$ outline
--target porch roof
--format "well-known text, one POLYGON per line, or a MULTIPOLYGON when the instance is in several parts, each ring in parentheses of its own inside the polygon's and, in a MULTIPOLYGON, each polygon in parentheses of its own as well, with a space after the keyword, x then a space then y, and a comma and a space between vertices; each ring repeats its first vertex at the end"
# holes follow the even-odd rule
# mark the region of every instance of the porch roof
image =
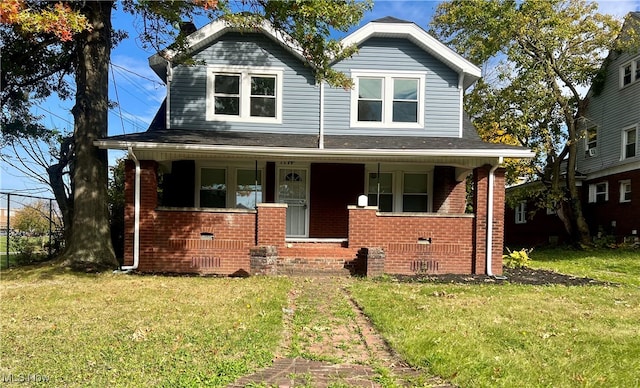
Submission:
POLYGON ((295 134, 217 131, 213 130, 179 130, 163 129, 125 135, 114 136, 94 141, 95 145, 101 148, 141 151, 147 155, 165 153, 173 153, 190 154, 194 156, 205 154, 233 155, 251 157, 308 157, 316 159, 386 159, 418 160, 431 157, 474 158, 495 158, 499 157, 518 158, 528 158, 534 155, 527 148, 484 142, 478 139, 441 137, 330 135, 324 136, 324 148, 319 148, 318 134, 295 134))

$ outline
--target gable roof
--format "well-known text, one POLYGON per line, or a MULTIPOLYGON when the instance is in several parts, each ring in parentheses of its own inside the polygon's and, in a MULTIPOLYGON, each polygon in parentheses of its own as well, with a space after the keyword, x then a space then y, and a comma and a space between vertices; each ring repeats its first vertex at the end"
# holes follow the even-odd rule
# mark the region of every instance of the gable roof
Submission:
MULTIPOLYGON (((303 62, 308 63, 303 54, 302 48, 298 45, 292 37, 282 32, 277 30, 268 22, 264 21, 259 25, 252 29, 245 29, 234 26, 221 18, 206 25, 192 33, 187 38, 187 43, 189 47, 188 53, 193 53, 209 45, 227 32, 258 32, 263 34, 277 43, 303 62)), ((166 73, 167 59, 157 53, 148 58, 150 66, 161 79, 166 83, 166 73)), ((171 50, 167 50, 166 56, 170 58, 176 54, 171 50)))
POLYGON ((481 70, 477 66, 470 62, 429 34, 423 29, 414 23, 390 17, 385 17, 370 22, 346 37, 341 41, 344 46, 353 45, 359 45, 368 39, 374 37, 401 38, 407 39, 422 49, 435 57, 460 74, 464 75, 463 83, 465 90, 481 77, 481 70))

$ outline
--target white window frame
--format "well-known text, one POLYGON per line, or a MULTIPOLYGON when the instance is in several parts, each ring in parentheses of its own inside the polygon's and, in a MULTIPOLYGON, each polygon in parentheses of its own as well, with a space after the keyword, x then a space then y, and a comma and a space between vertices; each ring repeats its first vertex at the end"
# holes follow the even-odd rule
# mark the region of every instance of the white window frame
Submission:
POLYGON ((640 56, 638 56, 622 64, 619 69, 619 74, 620 88, 628 87, 628 86, 632 85, 640 80, 640 56), (624 78, 625 76, 625 68, 629 68, 631 72, 630 75, 630 82, 626 84, 624 78))
POLYGON ((280 68, 264 67, 238 66, 207 66, 206 95, 206 121, 242 122, 278 124, 282 122, 283 80, 284 69, 280 68), (276 113, 275 117, 259 117, 250 115, 251 87, 251 76, 276 77, 276 89, 275 93, 276 105, 276 113), (215 102, 214 95, 216 74, 223 75, 240 75, 240 111, 239 115, 227 115, 215 113, 215 102))
POLYGON ((514 208, 515 218, 515 224, 526 224, 527 220, 526 213, 526 205, 527 205, 526 201, 522 201, 514 208))
POLYGON ((589 150, 597 150, 598 136, 598 126, 592 126, 585 129, 584 136, 585 157, 589 157, 596 156, 591 154, 589 150), (590 133, 594 133, 595 135, 594 139, 590 141, 590 133))
MULTIPOLYGON (((200 194, 202 171, 204 169, 221 169, 225 170, 226 184, 226 209, 245 209, 236 207, 237 175, 237 170, 255 170, 255 165, 251 164, 222 164, 203 162, 196 165, 197 176, 196 177, 195 199, 194 203, 196 208, 200 208, 200 194)), ((259 183, 261 186, 261 198, 264 202, 265 194, 265 166, 262 165, 257 167, 260 172, 261 181, 259 183)))
POLYGON ((605 197, 604 202, 608 202, 609 198, 609 194, 608 181, 602 181, 604 182, 600 182, 594 183, 589 185, 589 198, 588 202, 591 203, 597 203, 597 198, 599 194, 603 194, 601 193, 603 192, 597 191, 597 187, 600 185, 604 184, 605 189, 604 192, 605 197))
POLYGON ((622 203, 627 203, 631 202, 631 196, 632 190, 631 185, 631 181, 632 180, 628 179, 627 180, 623 180, 619 182, 619 202, 622 203), (629 199, 625 198, 627 193, 629 193, 629 199), (628 192, 627 190, 628 187, 628 192))
POLYGON ((625 160, 630 158, 634 158, 639 156, 639 149, 638 145, 640 134, 640 125, 636 124, 625 128, 622 131, 622 137, 621 141, 622 145, 621 154, 621 160, 625 160), (635 156, 627 156, 627 133, 633 130, 635 130, 636 134, 635 145, 635 156))
POLYGON ((354 82, 354 87, 351 92, 350 121, 351 127, 358 128, 424 128, 425 82, 426 74, 417 72, 403 72, 397 71, 392 73, 386 72, 362 70, 355 70, 350 73, 354 82), (417 122, 393 122, 393 83, 394 79, 418 79, 417 122), (380 78, 383 80, 382 85, 382 119, 380 122, 370 121, 358 121, 358 100, 359 78, 380 78))
MULTIPOLYGON (((394 166, 379 169, 381 174, 388 173, 392 175, 392 209, 391 213, 408 214, 414 213, 419 214, 429 213, 433 211, 432 205, 433 197, 433 168, 430 167, 422 168, 411 166, 394 166), (404 178, 405 174, 426 174, 427 178, 427 212, 405 212, 403 208, 404 186, 404 178)), ((367 166, 365 173, 366 175, 364 191, 366 195, 373 194, 368 192, 369 184, 370 174, 378 173, 377 167, 371 166, 367 166)))

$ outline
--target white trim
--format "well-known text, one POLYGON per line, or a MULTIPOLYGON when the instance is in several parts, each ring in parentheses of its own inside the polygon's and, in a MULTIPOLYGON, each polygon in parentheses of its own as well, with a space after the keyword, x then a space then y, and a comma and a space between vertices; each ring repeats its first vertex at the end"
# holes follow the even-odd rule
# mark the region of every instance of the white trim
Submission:
POLYGON ((165 102, 166 100, 165 107, 166 111, 165 112, 165 123, 166 129, 171 129, 171 120, 170 113, 171 105, 170 100, 171 102, 171 95, 170 93, 173 74, 171 65, 168 61, 166 64, 166 97, 165 102))
POLYGON ((207 121, 263 123, 280 124, 282 120, 283 81, 284 69, 279 67, 226 66, 207 65, 207 71, 206 89, 206 111, 205 118, 207 121), (239 75, 241 77, 239 98, 240 100, 240 111, 239 115, 227 115, 215 114, 214 87, 215 74, 239 75), (276 78, 275 92, 276 106, 276 117, 264 117, 250 116, 250 98, 251 76, 264 76, 276 78))
MULTIPOLYGON (((195 168, 196 173, 194 195, 194 207, 204 209, 218 209, 216 208, 208 208, 200 206, 200 193, 202 169, 223 169, 225 173, 226 198, 225 196, 226 207, 221 209, 243 209, 241 208, 236 208, 236 200, 237 174, 238 170, 244 170, 255 171, 255 165, 248 162, 242 163, 218 163, 214 161, 197 161, 195 168)), ((263 200, 265 195, 265 167, 264 163, 258 163, 258 169, 260 172, 261 181, 259 183, 262 189, 261 194, 263 200)))
POLYGON ((603 202, 608 202, 609 198, 609 182, 607 181, 602 181, 598 182, 589 184, 588 201, 588 203, 601 203, 597 201, 598 195, 599 194, 603 194, 603 192, 598 192, 597 190, 597 186, 600 185, 604 184, 605 188, 605 189, 604 193, 605 197, 603 202))
POLYGON ((639 150, 638 144, 640 135, 640 125, 637 123, 623 128, 621 134, 621 140, 622 146, 620 156, 621 161, 634 158, 640 156, 638 152, 639 150), (627 133, 635 129, 635 155, 628 158, 626 154, 627 138, 627 133))
POLYGON ((325 117, 325 84, 323 80, 320 83, 320 109, 319 115, 320 113, 319 122, 319 136, 318 149, 324 149, 324 145, 325 125, 324 121, 325 117))
POLYGON ((350 126, 354 128, 384 128, 423 129, 425 112, 424 109, 425 103, 426 73, 405 71, 391 72, 364 70, 351 70, 351 76, 355 83, 354 87, 351 91, 350 116, 350 126), (393 88, 395 79, 418 79, 417 114, 417 122, 394 122, 392 117, 393 107, 393 88), (359 86, 359 80, 362 78, 380 78, 383 80, 382 85, 382 117, 380 122, 366 121, 357 121, 358 114, 359 86))
POLYGON ((514 209, 515 217, 515 221, 514 219, 515 224, 526 224, 526 208, 527 202, 525 201, 520 201, 516 206, 514 209))
POLYGON ((280 170, 304 170, 306 175, 305 190, 305 230, 303 235, 287 235, 286 238, 306 238, 309 236, 310 214, 310 169, 311 171, 309 163, 289 162, 281 162, 276 165, 275 202, 282 203, 280 197, 280 170))
POLYGON ((637 71, 640 69, 640 56, 637 56, 623 63, 619 67, 619 88, 622 89, 630 86, 640 81, 640 77, 636 78, 637 71), (630 81, 628 84, 624 84, 624 67, 630 67, 630 81))
MULTIPOLYGON (((381 164, 379 171, 382 174, 391 174, 392 180, 392 213, 397 213, 404 214, 410 212, 404 212, 403 207, 404 185, 404 178, 406 173, 419 173, 427 175, 427 211, 423 213, 431 213, 433 210, 433 184, 434 166, 403 164, 381 164)), ((377 164, 367 164, 365 167, 365 183, 364 192, 366 196, 373 194, 369 192, 369 176, 374 173, 378 174, 378 168, 377 164)), ((417 214, 419 212, 412 212, 417 214)))
POLYGON ((351 156, 368 157, 428 157, 432 156, 449 157, 487 157, 530 158, 536 156, 530 149, 470 149, 466 150, 446 149, 330 149, 282 147, 239 146, 219 145, 184 144, 178 144, 147 142, 132 142, 117 140, 97 140, 92 143, 99 148, 108 149, 126 149, 130 147, 140 150, 169 151, 186 151, 207 153, 214 152, 223 152, 231 154, 245 154, 249 156, 266 156, 293 157, 298 156, 329 157, 347 157, 351 156))
POLYGON ((634 161, 628 163, 597 171, 593 173, 588 173, 586 180, 588 181, 621 173, 623 173, 640 169, 640 160, 634 161))
POLYGON ((632 193, 631 179, 627 179, 619 181, 619 202, 622 203, 630 203, 632 199, 625 199, 626 190, 626 187, 629 187, 629 193, 632 193))
POLYGON ((464 88, 466 89, 481 77, 481 70, 473 64, 430 35, 414 23, 388 23, 370 22, 341 40, 343 47, 354 45, 359 45, 369 38, 378 36, 406 38, 424 50, 440 60, 457 72, 466 74, 464 88))
POLYGON ((463 122, 464 108, 464 80, 465 76, 464 73, 460 73, 458 82, 459 96, 459 138, 464 138, 464 126, 463 122))

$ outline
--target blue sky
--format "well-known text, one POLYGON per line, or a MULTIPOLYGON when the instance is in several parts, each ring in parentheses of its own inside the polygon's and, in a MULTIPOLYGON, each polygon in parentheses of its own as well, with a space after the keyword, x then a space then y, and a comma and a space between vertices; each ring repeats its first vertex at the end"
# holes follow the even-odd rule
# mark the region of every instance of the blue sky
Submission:
MULTIPOLYGON (((153 118, 165 95, 165 89, 160 80, 149 67, 147 58, 154 53, 142 49, 137 38, 137 33, 134 27, 138 21, 132 16, 117 9, 112 17, 114 28, 123 29, 129 32, 129 38, 120 43, 112 52, 112 73, 110 77, 110 99, 119 102, 120 108, 113 109, 109 115, 109 135, 118 135, 144 131, 153 118)), ((379 0, 374 3, 374 10, 365 15, 363 23, 386 16, 412 21, 426 29, 436 7, 440 1, 428 0, 419 1, 379 0)), ((70 111, 74 101, 62 101, 52 99, 41 104, 34 113, 45 116, 43 124, 60 129, 73 130, 73 120, 70 111)), ((48 197, 47 188, 40 185, 4 163, 0 167, 0 191, 39 193, 48 197)), ((601 11, 621 17, 630 11, 640 11, 640 0, 611 0, 599 2, 601 11)), ((110 152, 110 160, 120 157, 122 153, 110 152)), ((2 150, 3 153, 11 153, 11 150, 2 150)), ((198 29, 204 25, 196 22, 198 29)))

